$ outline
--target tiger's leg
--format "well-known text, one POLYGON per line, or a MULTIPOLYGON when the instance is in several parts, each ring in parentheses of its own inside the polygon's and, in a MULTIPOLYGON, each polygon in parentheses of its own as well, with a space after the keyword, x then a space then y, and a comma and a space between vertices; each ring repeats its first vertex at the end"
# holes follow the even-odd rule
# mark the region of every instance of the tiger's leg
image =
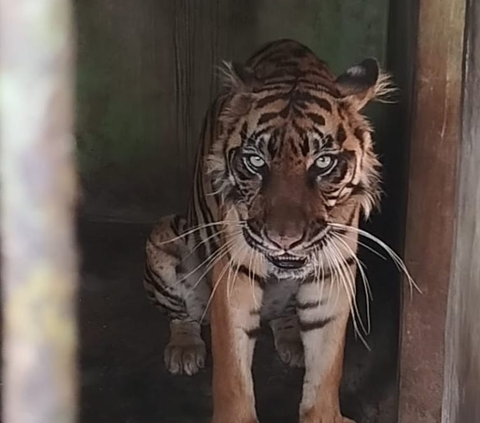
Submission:
POLYGON ((287 364, 293 367, 304 367, 304 354, 298 319, 294 304, 288 306, 281 317, 271 320, 269 324, 272 330, 276 349, 282 361, 287 364))
POLYGON ((319 299, 318 285, 312 282, 302 284, 297 295, 297 309, 301 334, 304 346, 305 362, 306 367, 303 388, 303 395, 300 407, 300 423, 355 423, 341 415, 339 400, 339 390, 342 374, 346 326, 349 316, 349 300, 340 281, 330 280, 325 286, 324 292, 319 299), (330 290, 329 283, 333 283, 333 294, 330 290))
MULTIPOLYGON (((189 299, 188 278, 183 277, 190 267, 185 268, 185 264, 193 260, 184 238, 175 239, 184 231, 185 220, 177 217, 169 216, 161 220, 153 229, 147 242, 144 278, 144 285, 151 302, 167 315, 170 322, 170 339, 164 353, 166 367, 173 374, 184 374, 192 375, 205 366, 206 347, 201 335, 201 328, 198 317, 200 313, 192 314, 188 307, 189 299), (165 242, 174 239, 175 241, 165 242)), ((202 282, 194 288, 204 295, 194 295, 193 298, 206 297, 207 282, 202 282)), ((198 306, 205 306, 206 301, 198 300, 198 306)))
POLYGON ((255 340, 260 328, 260 309, 263 295, 262 286, 258 277, 249 278, 248 273, 244 267, 240 267, 238 274, 232 277, 228 276, 233 272, 223 270, 229 265, 222 261, 214 267, 213 276, 213 283, 216 288, 212 303, 211 326, 212 336, 213 372, 213 402, 214 406, 213 423, 258 423, 255 410, 255 402, 251 369, 255 340))

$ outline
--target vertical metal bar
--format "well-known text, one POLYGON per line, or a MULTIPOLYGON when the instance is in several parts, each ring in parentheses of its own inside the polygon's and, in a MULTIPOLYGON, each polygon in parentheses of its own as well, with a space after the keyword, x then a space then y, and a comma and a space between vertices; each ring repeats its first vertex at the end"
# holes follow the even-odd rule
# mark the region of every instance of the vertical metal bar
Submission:
POLYGON ((3 258, 3 314, 4 334, 3 419, 3 423, 70 423, 75 421, 76 395, 75 353, 76 349, 75 299, 77 272, 74 243, 74 210, 75 172, 73 163, 72 110, 72 9, 70 0, 0 0, 0 117, 1 227, 3 258))

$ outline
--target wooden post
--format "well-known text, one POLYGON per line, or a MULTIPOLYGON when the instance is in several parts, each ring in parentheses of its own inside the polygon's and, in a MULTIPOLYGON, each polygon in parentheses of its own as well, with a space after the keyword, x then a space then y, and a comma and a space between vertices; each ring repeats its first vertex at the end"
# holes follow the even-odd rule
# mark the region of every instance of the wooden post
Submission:
POLYGON ((72 111, 72 13, 70 0, 0 0, 0 166, 2 179, 1 196, 1 229, 3 260, 3 322, 4 326, 3 359, 3 423, 71 423, 75 421, 76 398, 76 375, 75 366, 76 334, 74 301, 77 277, 73 229, 75 178, 73 162, 72 111))
POLYGON ((456 226, 454 256, 448 307, 446 334, 446 363, 445 370, 443 423, 459 423, 480 422, 480 313, 479 309, 480 299, 480 67, 480 34, 478 30, 480 23, 480 4, 476 1, 470 0, 467 7, 466 35, 465 40, 462 121, 462 135, 459 151, 458 188, 456 210, 456 226))
MULTIPOLYGON (((411 128, 409 160, 408 195, 405 248, 405 261, 415 280, 423 291, 423 295, 414 294, 412 301, 407 287, 404 293, 400 356, 399 423, 437 423, 441 421, 443 388, 445 324, 453 248, 453 232, 455 213, 456 169, 458 148, 460 136, 460 111, 465 0, 432 0, 413 3, 418 10, 411 10, 418 19, 418 31, 413 53, 414 61, 411 128)), ((402 36, 408 37, 408 29, 402 36)))

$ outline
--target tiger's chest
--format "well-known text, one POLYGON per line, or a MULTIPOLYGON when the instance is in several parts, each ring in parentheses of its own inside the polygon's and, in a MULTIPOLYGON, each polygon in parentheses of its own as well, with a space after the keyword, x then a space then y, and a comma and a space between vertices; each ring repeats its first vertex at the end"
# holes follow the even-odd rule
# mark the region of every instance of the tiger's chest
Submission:
POLYGON ((271 320, 280 317, 285 314, 289 314, 294 311, 296 302, 296 296, 299 286, 299 280, 284 280, 270 279, 265 285, 261 311, 260 313, 262 320, 271 320))

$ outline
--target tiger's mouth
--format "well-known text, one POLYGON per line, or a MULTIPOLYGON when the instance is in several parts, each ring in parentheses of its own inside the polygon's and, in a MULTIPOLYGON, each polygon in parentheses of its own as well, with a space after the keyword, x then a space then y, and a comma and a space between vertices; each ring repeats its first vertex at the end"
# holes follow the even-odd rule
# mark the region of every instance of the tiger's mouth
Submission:
POLYGON ((280 271, 288 272, 289 271, 293 271, 301 269, 306 265, 307 261, 307 257, 300 257, 292 254, 286 253, 281 254, 277 255, 273 255, 271 251, 269 251, 265 248, 257 241, 254 238, 248 230, 243 229, 244 238, 249 246, 261 252, 269 262, 273 265, 280 271))
POLYGON ((286 270, 301 269, 306 263, 306 258, 297 257, 289 254, 284 254, 279 256, 272 256, 266 255, 267 260, 278 268, 286 270))

